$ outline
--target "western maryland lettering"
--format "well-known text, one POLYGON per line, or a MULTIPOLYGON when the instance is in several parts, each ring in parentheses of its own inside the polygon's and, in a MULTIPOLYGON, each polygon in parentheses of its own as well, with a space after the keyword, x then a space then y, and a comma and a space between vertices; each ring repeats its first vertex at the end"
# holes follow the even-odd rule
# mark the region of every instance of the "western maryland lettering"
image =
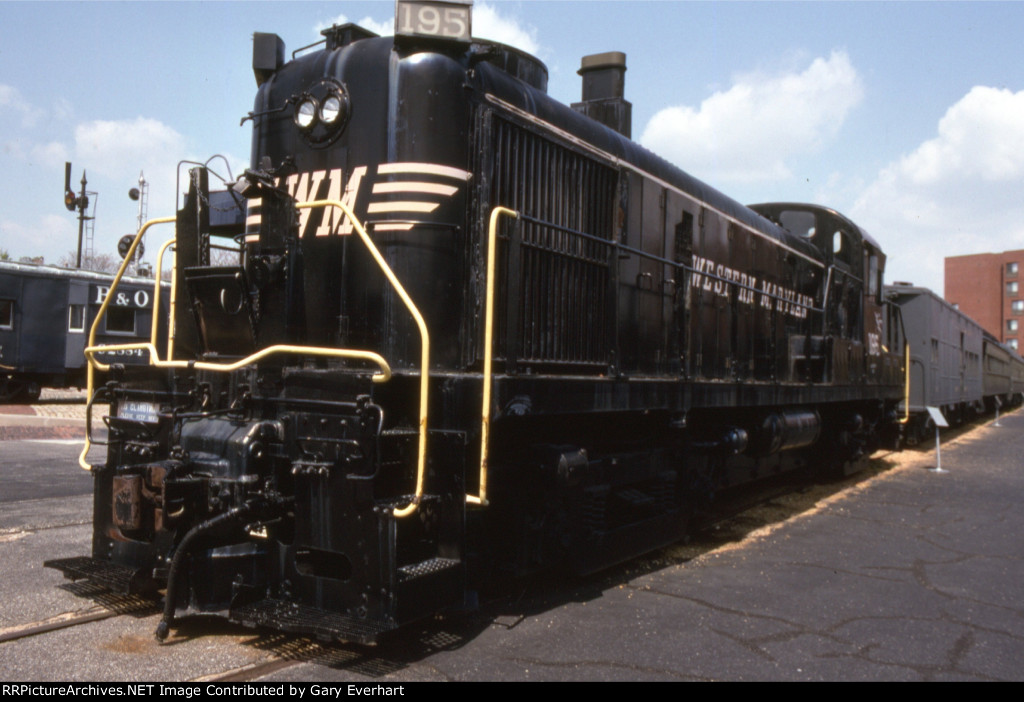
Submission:
POLYGON ((738 301, 747 304, 754 304, 757 281, 755 277, 699 256, 693 254, 693 269, 694 273, 691 278, 691 287, 711 292, 716 296, 731 299, 735 288, 738 301))
MULTIPOLYGON (((356 167, 346 176, 342 169, 318 170, 292 174, 279 180, 277 184, 299 203, 321 200, 340 201, 354 211, 365 201, 367 218, 374 223, 373 231, 400 231, 412 229, 420 219, 435 212, 443 202, 457 194, 460 184, 470 180, 471 173, 454 167, 429 163, 402 162, 356 167), (364 186, 367 181, 371 183, 367 200, 364 186)), ((315 236, 350 235, 354 226, 338 207, 329 207, 316 214, 309 208, 299 209, 299 227, 301 236, 315 236)), ((259 198, 248 201, 247 241, 256 241, 262 220, 261 214, 262 202, 259 198)))
MULTIPOLYGON (((302 203, 321 199, 340 201, 350 208, 355 208, 359 188, 368 168, 364 166, 354 168, 346 183, 342 194, 343 173, 341 169, 320 170, 289 175, 283 184, 284 188, 297 202, 302 203)), ((324 209, 322 219, 315 232, 315 236, 327 236, 333 233, 344 235, 352 234, 352 224, 338 207, 329 207, 324 209)), ((309 208, 299 209, 299 231, 306 234, 313 210, 309 208)))
POLYGON ((727 300, 732 300, 734 296, 739 303, 758 307, 765 310, 773 310, 797 319, 804 319, 813 305, 813 299, 792 289, 764 280, 697 255, 693 255, 692 262, 691 288, 702 290, 727 300))

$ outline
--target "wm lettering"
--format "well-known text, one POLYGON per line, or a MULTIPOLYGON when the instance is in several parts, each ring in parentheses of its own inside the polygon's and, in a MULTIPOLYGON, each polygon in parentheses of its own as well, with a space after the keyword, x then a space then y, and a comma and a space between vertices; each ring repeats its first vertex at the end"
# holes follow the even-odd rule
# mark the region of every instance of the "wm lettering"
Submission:
MULTIPOLYGON (((354 211, 360 186, 367 169, 364 165, 354 168, 342 192, 344 177, 342 169, 320 170, 289 175, 280 185, 299 203, 321 200, 333 200, 340 201, 354 211)), ((353 225, 338 207, 321 208, 322 218, 315 231, 315 236, 348 235, 353 232, 353 225)), ((307 236, 313 208, 299 209, 299 227, 301 236, 307 236)))

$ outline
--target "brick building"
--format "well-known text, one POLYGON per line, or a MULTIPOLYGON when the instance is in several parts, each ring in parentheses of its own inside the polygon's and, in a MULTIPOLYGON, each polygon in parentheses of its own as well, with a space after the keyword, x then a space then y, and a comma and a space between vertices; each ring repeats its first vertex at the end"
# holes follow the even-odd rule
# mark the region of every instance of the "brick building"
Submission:
POLYGON ((945 299, 972 318, 998 339, 1019 352, 1024 349, 1024 249, 999 253, 991 253, 946 257, 945 262, 945 299))

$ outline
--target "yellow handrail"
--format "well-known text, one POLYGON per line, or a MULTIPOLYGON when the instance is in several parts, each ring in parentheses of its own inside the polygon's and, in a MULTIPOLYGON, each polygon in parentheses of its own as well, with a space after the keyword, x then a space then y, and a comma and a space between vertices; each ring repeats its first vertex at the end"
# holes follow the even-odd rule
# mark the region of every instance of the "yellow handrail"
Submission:
MULTIPOLYGON (((176 217, 165 217, 147 221, 140 229, 133 240, 119 268, 92 324, 90 330, 87 348, 93 348, 95 344, 95 338, 100 321, 105 314, 111 300, 129 264, 133 260, 135 252, 149 227, 158 224, 176 222, 176 217)), ((94 385, 94 362, 90 359, 87 368, 87 403, 86 410, 87 416, 91 416, 94 385)), ((91 446, 87 430, 84 446, 79 458, 79 466, 86 470, 91 470, 92 466, 86 462, 86 456, 91 446)), ((153 298, 157 298, 160 282, 158 271, 154 279, 156 290, 153 298)), ((159 313, 158 308, 154 304, 154 321, 159 313)))
MULTIPOLYGON (((371 378, 375 382, 384 382, 391 378, 391 370, 386 360, 378 354, 366 351, 287 345, 271 346, 233 363, 173 361, 173 310, 176 304, 176 279, 172 278, 171 293, 172 316, 168 333, 168 360, 160 360, 156 347, 157 325, 156 318, 159 308, 159 279, 154 294, 154 318, 150 342, 95 347, 95 335, 100 318, 105 314, 111 295, 116 288, 139 241, 149 225, 175 221, 175 217, 148 221, 136 236, 93 324, 85 354, 89 361, 88 376, 89 412, 91 408, 94 369, 107 371, 110 367, 95 359, 96 352, 141 349, 149 352, 150 364, 162 368, 188 368, 224 372, 236 370, 256 362, 269 355, 288 353, 359 359, 376 362, 382 371, 371 378)), ((414 512, 422 497, 424 483, 428 411, 429 335, 423 317, 350 208, 340 201, 323 200, 296 204, 298 208, 337 206, 347 215, 364 244, 396 290, 418 325, 422 340, 420 421, 416 492, 413 500, 407 507, 393 511, 396 517, 406 516, 414 512)), ((79 461, 83 468, 92 469, 85 460, 90 444, 88 437, 79 461)), ((172 239, 163 245, 158 256, 158 270, 164 251, 176 241, 172 239)))
MULTIPOLYGON (((87 413, 91 413, 94 384, 94 370, 107 371, 111 366, 96 360, 95 355, 102 352, 133 350, 144 350, 148 353, 150 365, 160 368, 191 368, 221 372, 229 372, 249 365, 271 355, 290 353, 365 360, 378 364, 380 372, 372 376, 372 382, 385 382, 391 378, 392 372, 388 363, 378 354, 366 351, 290 345, 279 345, 271 346, 233 363, 219 363, 187 361, 174 361, 171 357, 173 351, 172 338, 176 298, 175 291, 176 277, 172 272, 172 294, 169 325, 168 360, 161 360, 156 348, 160 294, 160 279, 155 280, 154 303, 154 320, 151 327, 150 343, 143 342, 95 346, 95 335, 101 317, 105 314, 108 302, 115 292, 126 264, 124 262, 113 282, 92 326, 88 346, 83 350, 88 361, 87 374, 87 392, 88 398, 87 413)), ((92 444, 87 434, 84 448, 79 459, 80 467, 90 471, 92 466, 84 460, 92 444)), ((174 217, 147 222, 137 235, 136 242, 150 225, 175 221, 174 217)), ((171 239, 162 246, 158 254, 157 270, 161 270, 163 253, 177 240, 171 239)), ((134 249, 134 244, 126 258, 128 262, 134 249)))
POLYGON ((910 346, 909 342, 905 341, 905 377, 904 400, 905 408, 904 417, 899 420, 899 424, 907 424, 910 419, 910 391, 911 381, 910 368, 911 364, 910 351, 910 346))
POLYGON ((378 364, 381 371, 370 378, 374 382, 387 382, 392 376, 392 372, 386 360, 376 353, 367 351, 293 345, 276 345, 268 347, 232 363, 219 363, 199 361, 171 361, 159 360, 156 347, 149 343, 131 343, 116 345, 105 345, 86 348, 85 353, 88 360, 99 370, 109 370, 109 366, 96 360, 95 353, 129 350, 146 350, 152 359, 150 365, 160 368, 174 368, 183 369, 190 368, 220 372, 234 371, 257 362, 268 356, 288 353, 352 359, 370 361, 378 364))
MULTIPOLYGON (((173 317, 176 304, 177 277, 172 272, 171 295, 171 317, 168 330, 168 360, 160 360, 156 347, 157 335, 156 315, 159 309, 159 277, 154 295, 154 320, 151 330, 150 342, 95 347, 95 336, 100 320, 103 316, 126 268, 145 231, 153 224, 175 222, 175 217, 150 220, 139 230, 117 274, 92 326, 85 354, 88 360, 87 383, 88 400, 87 413, 91 413, 94 369, 108 371, 109 365, 96 361, 95 354, 102 351, 147 350, 151 365, 161 368, 191 368, 221 372, 230 372, 254 363, 270 355, 288 353, 357 359, 375 362, 381 370, 371 378, 375 382, 384 382, 390 379, 392 372, 386 360, 378 354, 367 351, 275 344, 233 363, 220 363, 173 360, 174 321, 173 317)), ((349 219, 358 235, 415 320, 420 332, 422 344, 421 357, 419 437, 416 486, 413 500, 404 508, 393 510, 394 517, 404 517, 413 513, 422 499, 425 473, 429 396, 429 334, 424 320, 418 309, 370 238, 362 224, 346 204, 335 200, 318 200, 297 204, 296 208, 338 207, 349 219)), ((91 446, 88 435, 78 463, 87 471, 93 467, 84 460, 91 446)), ((159 271, 164 251, 176 241, 172 239, 162 246, 158 255, 159 271)))
POLYGON ((488 251, 486 281, 484 336, 483 382, 483 394, 481 416, 481 441, 478 496, 467 495, 466 500, 468 504, 487 505, 486 493, 488 466, 488 453, 493 351, 493 317, 496 257, 497 220, 503 214, 519 219, 518 211, 499 206, 493 209, 490 216, 488 234, 488 251))
POLYGON ((354 229, 400 297, 417 324, 421 337, 420 407, 419 414, 419 437, 416 486, 413 500, 406 507, 392 511, 395 517, 403 517, 412 514, 416 509, 422 498, 424 486, 428 418, 429 366, 429 335, 425 321, 415 305, 368 235, 362 224, 347 205, 338 200, 319 200, 296 204, 298 208, 337 207, 348 217, 354 229))
MULTIPOLYGON (((173 341, 176 295, 176 266, 173 266, 171 274, 171 296, 168 315, 167 344, 166 360, 173 360, 173 341)), ((151 330, 151 344, 155 347, 157 343, 158 333, 158 316, 160 297, 160 286, 158 281, 154 295, 153 316, 151 330)), ((176 244, 176 237, 165 242, 158 251, 156 265, 157 276, 161 275, 164 254, 168 248, 176 244)))

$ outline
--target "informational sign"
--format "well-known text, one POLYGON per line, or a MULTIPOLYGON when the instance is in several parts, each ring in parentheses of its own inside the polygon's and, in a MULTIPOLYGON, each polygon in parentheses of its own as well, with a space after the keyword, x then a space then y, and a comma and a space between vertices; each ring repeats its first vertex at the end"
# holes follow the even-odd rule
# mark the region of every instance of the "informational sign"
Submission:
POLYGON ((947 428, 949 425, 939 408, 929 406, 925 408, 935 426, 936 456, 936 466, 931 471, 937 473, 944 473, 948 472, 941 467, 941 451, 939 431, 940 428, 947 428))
POLYGON ((940 408, 930 407, 926 407, 930 417, 937 427, 942 428, 946 428, 950 426, 942 414, 940 408))
POLYGON ((154 403, 135 401, 124 401, 118 405, 117 416, 120 418, 144 423, 155 424, 159 422, 159 413, 158 408, 154 403))

